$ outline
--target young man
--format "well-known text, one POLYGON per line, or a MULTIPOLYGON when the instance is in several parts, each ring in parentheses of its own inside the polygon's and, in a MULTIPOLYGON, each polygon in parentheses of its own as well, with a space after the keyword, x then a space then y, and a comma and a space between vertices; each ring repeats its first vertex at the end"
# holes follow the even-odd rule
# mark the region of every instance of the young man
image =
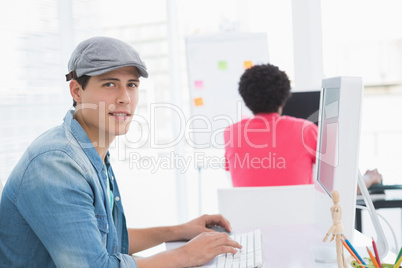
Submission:
POLYGON ((116 39, 104 37, 95 37, 84 41, 77 46, 69 62, 69 72, 66 76, 74 102, 75 109, 68 112, 62 125, 45 132, 30 145, 12 172, 5 185, 0 205, 0 267, 184 267, 201 265, 222 253, 235 253, 241 246, 223 233, 214 232, 206 227, 220 225, 230 230, 230 223, 220 215, 205 215, 187 223, 175 226, 144 229, 127 229, 122 202, 116 180, 110 163, 108 149, 114 138, 127 132, 138 101, 139 78, 148 76, 147 70, 138 53, 129 45, 116 39), (180 248, 162 253, 151 257, 136 259, 129 255, 164 242, 176 240, 192 240, 180 248))
POLYGON ((248 186, 275 186, 305 184, 313 184, 313 166, 315 162, 315 155, 309 152, 316 150, 317 136, 317 126, 311 122, 305 120, 287 116, 281 116, 282 109, 290 95, 290 82, 286 74, 274 65, 268 64, 254 66, 246 70, 239 80, 239 92, 248 108, 253 112, 254 117, 229 126, 225 131, 225 147, 226 169, 230 171, 233 185, 237 187, 248 186))

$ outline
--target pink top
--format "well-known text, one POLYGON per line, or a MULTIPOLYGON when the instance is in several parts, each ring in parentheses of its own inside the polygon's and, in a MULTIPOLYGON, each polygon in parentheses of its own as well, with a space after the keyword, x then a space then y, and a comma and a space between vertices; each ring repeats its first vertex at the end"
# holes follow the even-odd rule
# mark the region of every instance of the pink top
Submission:
POLYGON ((230 171, 233 184, 234 187, 259 186, 275 186, 309 184, 313 184, 313 165, 315 162, 315 156, 317 141, 317 126, 313 123, 309 121, 288 116, 281 116, 275 112, 270 114, 257 114, 252 118, 243 120, 226 128, 224 133, 225 143, 225 166, 226 170, 230 171))

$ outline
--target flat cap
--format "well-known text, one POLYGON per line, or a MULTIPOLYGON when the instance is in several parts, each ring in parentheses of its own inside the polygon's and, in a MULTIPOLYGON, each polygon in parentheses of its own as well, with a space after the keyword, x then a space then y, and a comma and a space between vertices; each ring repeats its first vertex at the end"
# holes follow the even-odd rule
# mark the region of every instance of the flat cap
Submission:
POLYGON ((100 75, 122 67, 133 66, 137 68, 140 76, 144 77, 148 77, 147 69, 144 63, 140 58, 139 53, 130 45, 118 39, 107 37, 93 37, 79 43, 72 54, 68 64, 68 69, 69 73, 65 75, 67 81, 84 75, 93 76, 100 75))

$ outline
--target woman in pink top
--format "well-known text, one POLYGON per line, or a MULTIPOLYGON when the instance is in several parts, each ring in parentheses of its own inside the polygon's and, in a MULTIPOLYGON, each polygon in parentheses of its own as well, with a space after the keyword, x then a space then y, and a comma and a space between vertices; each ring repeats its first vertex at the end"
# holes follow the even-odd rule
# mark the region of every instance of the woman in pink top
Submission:
POLYGON ((234 187, 255 186, 275 186, 309 184, 313 184, 313 166, 315 162, 315 155, 317 140, 317 126, 309 121, 288 116, 281 116, 282 109, 290 95, 290 82, 286 74, 274 65, 268 64, 264 65, 258 65, 246 70, 239 80, 239 92, 248 108, 253 112, 254 117, 239 122, 228 127, 224 133, 225 145, 226 170, 230 171, 234 187))

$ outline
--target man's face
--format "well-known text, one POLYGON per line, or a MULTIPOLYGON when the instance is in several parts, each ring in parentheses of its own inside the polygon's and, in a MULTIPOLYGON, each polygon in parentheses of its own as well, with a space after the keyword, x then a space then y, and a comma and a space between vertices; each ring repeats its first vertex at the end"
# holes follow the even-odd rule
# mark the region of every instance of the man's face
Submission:
POLYGON ((126 134, 128 130, 136 107, 138 102, 138 98, 139 76, 137 68, 130 66, 120 68, 98 76, 94 76, 90 78, 87 85, 84 90, 80 89, 80 97, 77 108, 77 119, 86 132, 88 136, 92 141, 97 140, 100 142, 102 137, 109 139, 119 135, 126 134))

